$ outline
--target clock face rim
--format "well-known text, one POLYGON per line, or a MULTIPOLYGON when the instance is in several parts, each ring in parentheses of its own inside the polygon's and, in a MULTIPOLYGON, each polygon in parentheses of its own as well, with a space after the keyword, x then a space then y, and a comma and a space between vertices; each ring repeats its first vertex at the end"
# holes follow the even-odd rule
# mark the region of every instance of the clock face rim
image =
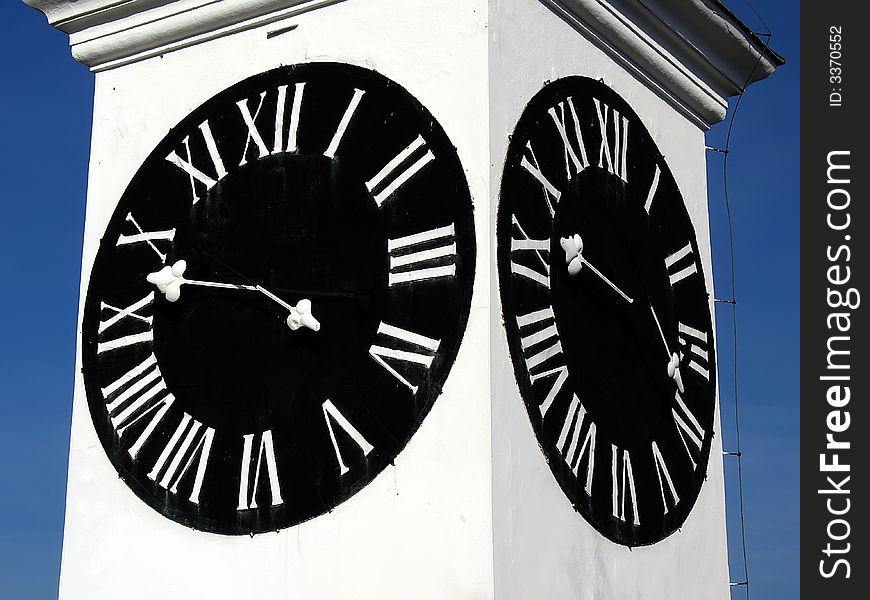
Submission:
MULTIPOLYGON (((496 268, 498 275, 499 299, 504 333, 515 382, 538 447, 563 496, 583 519, 610 542, 629 547, 656 546, 680 530, 695 509, 708 475, 718 407, 718 392, 716 376, 715 342, 708 347, 710 377, 707 391, 709 406, 705 407, 703 424, 705 431, 689 494, 680 493, 680 504, 671 508, 669 521, 658 534, 640 536, 626 535, 612 523, 616 519, 595 512, 591 499, 581 503, 578 482, 584 477, 582 472, 570 481, 562 474, 566 469, 563 458, 555 447, 555 439, 547 440, 540 410, 543 393, 534 389, 522 349, 520 327, 514 318, 529 310, 518 310, 521 302, 511 296, 516 290, 511 265, 512 216, 520 194, 510 186, 524 154, 524 144, 535 139, 535 128, 549 128, 557 135, 547 111, 572 96, 578 103, 596 98, 629 119, 633 133, 640 129, 644 146, 651 146, 661 173, 661 181, 672 183, 674 193, 670 201, 689 227, 691 248, 697 261, 700 283, 705 293, 703 307, 712 338, 714 331, 712 300, 703 266, 697 232, 687 205, 669 165, 650 131, 625 98, 599 79, 577 75, 569 75, 545 83, 526 104, 510 135, 500 181, 496 214, 496 268), (514 194, 508 200, 505 194, 514 194)), ((549 282, 553 282, 553 268, 566 269, 565 253, 559 247, 559 233, 555 230, 560 210, 556 206, 553 221, 548 264, 550 268, 549 282)), ((585 139, 591 172, 597 167, 599 139, 585 139)), ((545 176, 560 169, 559 162, 541 160, 535 166, 543 169, 545 176)), ((557 308, 552 291, 539 293, 548 300, 541 305, 557 308)), ((610 493, 610 477, 600 477, 596 469, 595 476, 610 493)), ((561 162, 563 146, 555 141, 558 152, 553 151, 561 162)), ((543 204, 546 193, 542 191, 534 198, 543 204)), ((553 324, 559 325, 559 310, 556 309, 553 324)), ((558 337, 564 342, 566 335, 559 326, 558 337)), ((565 386, 573 391, 574 375, 565 386)), ((602 444, 598 451, 611 455, 602 444)), ((527 234, 529 238, 540 237, 541 231, 535 232, 540 235, 527 234)), ((637 148, 637 137, 632 137, 633 143, 637 148)), ((564 114, 571 115, 567 107, 564 114)))
MULTIPOLYGON (((112 213, 100 233, 101 237, 91 268, 84 297, 80 344, 83 368, 83 379, 90 418, 105 456, 119 476, 138 498, 165 518, 195 530, 231 536, 262 533, 292 527, 331 512, 373 481, 391 466, 417 433, 439 397, 455 365, 469 323, 475 280, 477 254, 474 215, 474 199, 458 152, 444 129, 427 108, 402 85, 373 69, 340 62, 323 61, 281 66, 255 74, 222 89, 190 111, 167 132, 142 161, 112 209, 112 213), (321 511, 298 519, 291 518, 277 524, 269 522, 263 527, 234 527, 196 516, 168 505, 147 486, 141 477, 129 472, 119 454, 126 458, 125 445, 119 443, 114 429, 109 423, 100 387, 107 384, 105 372, 101 377, 95 349, 98 343, 97 325, 101 322, 99 291, 112 286, 94 281, 100 276, 101 256, 105 248, 116 249, 107 232, 116 231, 123 214, 137 206, 136 191, 143 187, 151 171, 164 162, 167 153, 177 148, 186 133, 194 131, 204 118, 209 118, 232 100, 255 98, 256 93, 277 81, 287 83, 292 91, 293 82, 308 81, 315 75, 324 79, 332 78, 351 91, 362 81, 372 85, 365 92, 385 100, 385 110, 405 111, 408 119, 421 125, 420 133, 447 166, 444 171, 452 177, 448 184, 454 192, 452 217, 456 228, 456 242, 459 247, 456 255, 457 275, 449 289, 456 294, 459 310, 448 331, 438 332, 442 342, 435 353, 429 377, 407 400, 415 405, 416 417, 395 448, 385 453, 371 472, 343 488, 340 494, 326 501, 321 511)), ((336 460, 332 455, 320 455, 320 463, 336 460)), ((296 480, 293 476, 285 478, 292 488, 296 480)), ((401 202, 399 192, 390 202, 401 202)), ((390 312, 386 308, 384 322, 389 320, 390 312)), ((342 159, 340 148, 335 159, 342 159)), ((417 289, 418 295, 427 291, 417 289)), ((391 157, 384 154, 384 162, 391 157)))

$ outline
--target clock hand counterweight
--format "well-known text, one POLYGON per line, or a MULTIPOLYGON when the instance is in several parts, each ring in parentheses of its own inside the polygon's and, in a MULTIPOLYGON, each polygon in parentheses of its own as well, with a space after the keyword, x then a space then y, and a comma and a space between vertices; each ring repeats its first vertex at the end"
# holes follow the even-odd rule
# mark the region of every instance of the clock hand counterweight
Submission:
POLYGON ((169 302, 175 302, 180 298, 182 285, 190 285, 194 286, 259 292, 289 311, 289 315, 286 322, 292 331, 304 327, 317 332, 320 328, 320 324, 311 312, 311 302, 307 299, 300 300, 296 306, 291 305, 260 285, 256 284, 249 285, 235 284, 187 279, 183 276, 186 269, 186 261, 180 260, 170 266, 166 266, 159 271, 150 273, 146 278, 148 282, 154 284, 169 302))
POLYGON ((667 369, 668 376, 674 380, 680 392, 684 392, 684 388, 679 367, 679 356, 676 352, 672 353, 670 350, 654 308, 650 302, 650 309, 660 335, 669 358, 667 369))
POLYGON ((577 233, 573 236, 568 238, 561 238, 560 243, 566 254, 566 263, 568 263, 568 271, 570 275, 576 275, 581 269, 584 264, 596 275, 623 298, 629 303, 633 303, 633 299, 628 296, 588 261, 582 254, 583 246, 582 238, 577 233))

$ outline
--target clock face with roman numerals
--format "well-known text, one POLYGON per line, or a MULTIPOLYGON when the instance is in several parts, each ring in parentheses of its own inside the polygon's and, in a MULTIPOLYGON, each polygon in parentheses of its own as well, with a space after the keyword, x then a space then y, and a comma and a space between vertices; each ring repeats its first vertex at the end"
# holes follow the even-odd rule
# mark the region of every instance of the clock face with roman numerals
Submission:
POLYGON ((501 187, 497 229, 497 257, 505 327, 518 384, 535 433, 557 483, 577 511, 608 539, 629 546, 653 544, 680 528, 688 515, 704 482, 712 437, 715 402, 715 366, 710 303, 692 222, 668 165, 642 122, 626 102, 602 82, 570 76, 549 84, 530 101, 511 138, 501 187))
POLYGON ((170 131, 134 176, 106 227, 92 270, 83 317, 83 370, 91 416, 102 445, 124 482, 145 502, 170 519, 198 529, 225 534, 269 532, 321 515, 359 491, 395 459, 432 409, 456 356, 469 313, 475 258, 471 197, 456 150, 432 115, 404 89, 374 71, 333 63, 314 63, 277 69, 250 78, 214 96, 170 131))

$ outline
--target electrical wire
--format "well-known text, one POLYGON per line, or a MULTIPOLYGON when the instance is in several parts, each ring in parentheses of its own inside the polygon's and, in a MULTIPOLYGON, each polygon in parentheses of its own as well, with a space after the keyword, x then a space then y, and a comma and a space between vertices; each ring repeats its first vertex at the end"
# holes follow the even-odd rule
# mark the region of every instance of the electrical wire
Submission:
POLYGON ((740 425, 738 374, 738 329, 735 251, 734 246, 732 209, 728 186, 728 161, 734 122, 743 96, 770 44, 772 33, 764 20, 749 0, 744 1, 767 30, 766 34, 755 34, 766 39, 763 49, 758 53, 758 57, 740 89, 729 122, 724 149, 721 152, 723 156, 723 195, 727 217, 730 263, 731 299, 725 303, 730 304, 732 312, 733 358, 733 384, 736 451, 723 453, 736 458, 738 471, 738 496, 741 545, 744 580, 736 583, 732 582, 730 587, 745 586, 746 592, 746 600, 750 600, 750 593, 747 546, 746 541, 745 514, 743 482, 743 473, 740 425))

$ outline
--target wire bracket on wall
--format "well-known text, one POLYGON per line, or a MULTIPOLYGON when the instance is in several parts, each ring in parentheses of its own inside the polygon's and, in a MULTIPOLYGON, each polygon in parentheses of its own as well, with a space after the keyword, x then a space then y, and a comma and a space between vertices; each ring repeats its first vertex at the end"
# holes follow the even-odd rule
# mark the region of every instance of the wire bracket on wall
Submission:
POLYGON ((731 298, 727 299, 714 299, 715 303, 730 305, 732 313, 733 359, 733 384, 734 414, 736 446, 733 451, 723 451, 723 457, 733 457, 737 464, 737 488, 739 515, 739 529, 743 568, 743 580, 730 583, 730 588, 744 587, 746 600, 750 600, 748 557, 746 539, 745 514, 743 484, 743 470, 740 428, 738 373, 738 339, 737 300, 732 210, 728 186, 728 162, 731 138, 735 119, 742 98, 756 70, 769 46, 772 35, 768 26, 750 2, 746 2, 762 24, 767 29, 767 33, 758 33, 754 35, 765 39, 764 45, 737 96, 728 127, 724 148, 706 146, 706 150, 723 154, 723 196, 727 219, 730 268, 731 298))
POLYGON ((290 32, 298 28, 298 24, 293 24, 288 26, 268 31, 267 30, 266 38, 271 39, 282 34, 290 32))

